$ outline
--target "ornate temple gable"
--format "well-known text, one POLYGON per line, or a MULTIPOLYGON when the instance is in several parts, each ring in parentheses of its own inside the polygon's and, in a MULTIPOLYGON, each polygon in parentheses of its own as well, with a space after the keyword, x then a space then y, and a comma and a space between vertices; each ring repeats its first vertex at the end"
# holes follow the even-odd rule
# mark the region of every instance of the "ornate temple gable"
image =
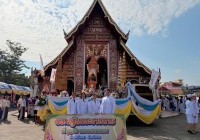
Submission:
POLYGON ((151 75, 151 70, 139 61, 135 56, 129 49, 123 41, 120 41, 120 45, 126 52, 129 56, 132 62, 133 61, 136 65, 136 66, 142 69, 143 69, 143 70, 147 75, 151 75))
MULTIPOLYGON (((102 13, 102 17, 104 18, 115 33, 120 37, 121 37, 124 42, 126 42, 128 39, 128 35, 125 35, 115 22, 113 20, 109 14, 105 7, 101 1, 102 0, 94 0, 94 1, 89 9, 85 15, 81 20, 72 30, 72 31, 67 34, 65 32, 65 38, 67 42, 70 42, 73 36, 77 36, 75 35, 79 34, 80 30, 82 30, 83 27, 84 29, 85 23, 86 25, 89 19, 90 19, 92 15, 97 14, 95 13, 100 12, 102 13)), ((105 28, 90 28, 89 30, 92 32, 101 32, 105 31, 105 28)), ((84 37, 94 39, 97 37, 93 35, 89 35, 84 37)), ((99 26, 97 25, 102 21, 94 20, 93 24, 99 26)), ((105 36, 103 36, 99 35, 99 38, 105 38, 105 36)))
POLYGON ((74 40, 72 40, 68 45, 68 46, 63 49, 59 55, 44 67, 45 73, 49 68, 54 67, 55 68, 58 63, 58 60, 64 56, 71 47, 72 45, 73 47, 74 40))
POLYGON ((107 52, 108 47, 108 43, 87 43, 89 44, 85 44, 86 48, 85 54, 86 60, 92 56, 94 55, 97 57, 95 57, 97 61, 99 58, 105 58, 103 59, 107 60, 108 50, 107 52))
POLYGON ((118 73, 118 83, 121 83, 121 77, 123 72, 124 74, 124 70, 126 74, 126 81, 129 81, 135 83, 139 83, 148 84, 150 80, 150 74, 145 71, 144 71, 143 67, 139 67, 137 63, 132 59, 131 58, 127 53, 125 49, 119 49, 118 52, 118 57, 119 61, 118 64, 119 68, 118 73), (123 56, 124 54, 125 52, 125 56, 123 56), (125 62, 125 66, 124 64, 125 62))
POLYGON ((108 25, 106 25, 105 20, 102 16, 103 15, 95 15, 95 17, 92 17, 87 25, 84 30, 82 36, 81 34, 81 38, 85 40, 86 41, 111 41, 109 40, 114 39, 116 38, 114 34, 110 30, 108 25))
POLYGON ((98 65, 101 69, 97 72, 96 79, 96 86, 101 85, 108 86, 112 90, 116 90, 120 77, 124 77, 129 81, 135 80, 141 83, 148 83, 151 74, 151 70, 141 63, 129 49, 125 43, 128 38, 118 27, 112 20, 100 0, 94 0, 94 2, 84 17, 72 31, 67 35, 64 31, 65 38, 69 43, 58 56, 47 65, 45 67, 45 73, 50 76, 51 72, 51 68, 57 68, 56 87, 62 90, 70 88, 72 83, 68 82, 70 79, 73 83, 72 91, 81 92, 83 85, 87 83, 88 78, 90 78, 87 69, 87 65, 91 58, 95 58, 98 65), (121 71, 119 68, 120 66, 120 57, 122 57, 122 53, 126 61, 127 62, 123 61, 123 65, 125 70, 123 76, 120 75, 121 71))

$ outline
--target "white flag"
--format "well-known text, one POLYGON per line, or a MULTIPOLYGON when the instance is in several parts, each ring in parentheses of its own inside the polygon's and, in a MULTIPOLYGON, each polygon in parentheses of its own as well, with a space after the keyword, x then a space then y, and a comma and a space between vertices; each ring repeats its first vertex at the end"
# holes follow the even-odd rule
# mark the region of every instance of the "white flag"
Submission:
POLYGON ((41 54, 39 54, 40 56, 40 60, 41 72, 41 76, 44 76, 45 75, 44 72, 43 60, 41 54))
POLYGON ((52 68, 50 80, 50 82, 55 82, 56 73, 56 69, 52 68))
POLYGON ((159 75, 159 72, 158 72, 153 69, 151 74, 151 78, 149 84, 150 89, 154 89, 155 85, 159 75))

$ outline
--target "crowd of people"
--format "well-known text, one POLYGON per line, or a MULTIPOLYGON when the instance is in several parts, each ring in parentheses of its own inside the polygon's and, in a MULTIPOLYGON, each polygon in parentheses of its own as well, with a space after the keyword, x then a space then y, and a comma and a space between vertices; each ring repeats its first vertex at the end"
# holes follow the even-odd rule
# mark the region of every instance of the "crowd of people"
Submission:
POLYGON ((30 117, 34 118, 34 122, 36 123, 38 119, 37 114, 37 110, 41 109, 40 107, 45 105, 46 103, 46 97, 45 95, 41 96, 32 97, 28 97, 21 95, 19 99, 18 100, 17 104, 18 114, 18 120, 24 120, 25 116, 25 112, 27 112, 27 118, 32 118, 30 117), (43 102, 44 100, 44 104, 43 102))
MULTIPOLYGON (((109 89, 105 89, 102 95, 99 94, 99 92, 93 92, 95 91, 91 90, 90 89, 88 93, 87 90, 82 90, 82 92, 81 93, 77 93, 73 92, 71 95, 66 91, 61 91, 53 90, 50 92, 43 91, 41 96, 31 97, 22 95, 17 99, 16 106, 18 110, 18 120, 24 120, 25 116, 26 111, 27 113, 26 117, 28 118, 33 117, 35 122, 39 120, 37 115, 37 111, 41 109, 46 104, 47 96, 62 97, 68 97, 69 99, 67 107, 68 107, 68 114, 96 114, 100 113, 107 114, 113 114, 115 109, 115 102, 114 100, 116 96, 113 96, 116 94, 111 93, 109 89), (105 94, 106 96, 102 98, 102 104, 98 99, 97 101, 97 97, 101 97, 105 94)), ((11 101, 10 96, 0 96, 0 121, 4 121, 8 119, 8 112, 11 105, 11 101)))
MULTIPOLYGON (((107 88, 105 88, 101 96, 98 93, 94 92, 90 92, 90 94, 86 93, 83 89, 81 93, 79 93, 73 92, 70 96, 67 91, 58 92, 55 90, 49 93, 48 96, 64 97, 68 97, 67 110, 67 114, 73 114, 71 115, 78 114, 76 115, 93 114, 114 114, 115 110, 115 100, 116 96, 112 96, 115 95, 107 88), (102 97, 102 99, 100 100, 96 98, 101 97, 102 97)), ((161 101, 161 106, 162 110, 171 111, 176 111, 180 113, 185 113, 186 115, 188 126, 187 132, 191 134, 195 134, 198 133, 197 128, 198 120, 200 105, 200 99, 195 95, 197 94, 187 94, 187 96, 174 97, 169 95, 165 96, 162 96, 161 101)), ((46 103, 47 97, 46 99, 47 93, 43 92, 42 96, 30 97, 20 96, 17 103, 18 112, 19 112, 18 118, 19 120, 23 120, 25 116, 25 112, 27 111, 27 118, 29 115, 34 117, 34 119, 35 123, 38 119, 37 112, 37 110, 41 109, 41 106, 44 106, 46 103)), ((3 120, 7 120, 9 108, 10 108, 10 101, 9 96, 0 96, 0 120, 5 121, 3 120)))
POLYGON ((188 94, 185 96, 177 97, 173 97, 169 95, 162 97, 162 101, 161 106, 162 106, 162 110, 171 111, 176 111, 180 113, 184 113, 186 114, 187 124, 188 125, 187 132, 191 134, 195 134, 200 132, 197 131, 198 118, 199 116, 200 104, 200 100, 195 93, 193 94, 188 94))
MULTIPOLYGON (((76 92, 73 92, 70 97, 67 91, 62 91, 58 94, 57 90, 52 90, 48 95, 48 96, 57 97, 69 97, 67 106, 68 114, 79 114, 77 115, 86 114, 100 114, 98 113, 105 114, 114 114, 115 108, 115 99, 113 95, 111 93, 109 89, 105 89, 104 92, 105 96, 101 99, 103 100, 101 101, 96 98, 100 95, 95 92, 93 92, 90 97, 83 90, 82 92, 77 94, 76 92)), ((18 112, 19 113, 18 118, 19 120, 23 120, 25 116, 25 112, 27 112, 27 117, 33 117, 35 123, 42 123, 37 121, 39 121, 39 117, 37 115, 37 111, 41 109, 46 103, 47 98, 47 93, 43 92, 41 96, 32 97, 28 97, 28 98, 22 95, 18 100, 17 104, 18 112)))
MULTIPOLYGON (((162 103, 161 101, 161 106, 162 110, 171 111, 176 111, 180 113, 185 113, 186 105, 185 105, 187 98, 187 96, 183 96, 175 97, 170 95, 166 95, 161 98, 162 103)), ((200 100, 198 97, 196 100, 198 104, 199 108, 200 106, 200 100)))

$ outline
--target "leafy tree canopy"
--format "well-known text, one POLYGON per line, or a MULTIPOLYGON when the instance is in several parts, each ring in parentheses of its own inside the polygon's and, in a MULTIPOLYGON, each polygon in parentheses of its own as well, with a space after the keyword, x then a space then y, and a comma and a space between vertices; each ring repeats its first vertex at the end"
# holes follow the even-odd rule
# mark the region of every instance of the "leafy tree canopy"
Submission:
POLYGON ((7 50, 1 50, 0 48, 0 81, 3 82, 7 83, 12 84, 20 85, 29 86, 29 78, 24 75, 26 74, 21 73, 24 68, 30 69, 25 65, 25 61, 21 60, 20 56, 21 57, 23 53, 27 51, 27 48, 24 47, 20 44, 22 43, 14 42, 7 40, 6 43, 9 49, 9 51, 7 50))

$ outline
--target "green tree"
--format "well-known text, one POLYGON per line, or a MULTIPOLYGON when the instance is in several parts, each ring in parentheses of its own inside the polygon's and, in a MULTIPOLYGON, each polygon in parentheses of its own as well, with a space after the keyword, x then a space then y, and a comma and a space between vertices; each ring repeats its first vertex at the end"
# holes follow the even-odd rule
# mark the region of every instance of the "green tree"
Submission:
POLYGON ((21 71, 25 68, 29 69, 30 68, 25 65, 25 61, 21 60, 20 56, 21 57, 23 53, 27 51, 27 48, 24 47, 20 44, 22 43, 14 42, 7 40, 6 43, 9 49, 9 51, 6 50, 6 51, 0 49, 0 81, 7 83, 19 85, 24 85, 29 86, 29 78, 24 75, 26 74, 22 74, 21 71))

